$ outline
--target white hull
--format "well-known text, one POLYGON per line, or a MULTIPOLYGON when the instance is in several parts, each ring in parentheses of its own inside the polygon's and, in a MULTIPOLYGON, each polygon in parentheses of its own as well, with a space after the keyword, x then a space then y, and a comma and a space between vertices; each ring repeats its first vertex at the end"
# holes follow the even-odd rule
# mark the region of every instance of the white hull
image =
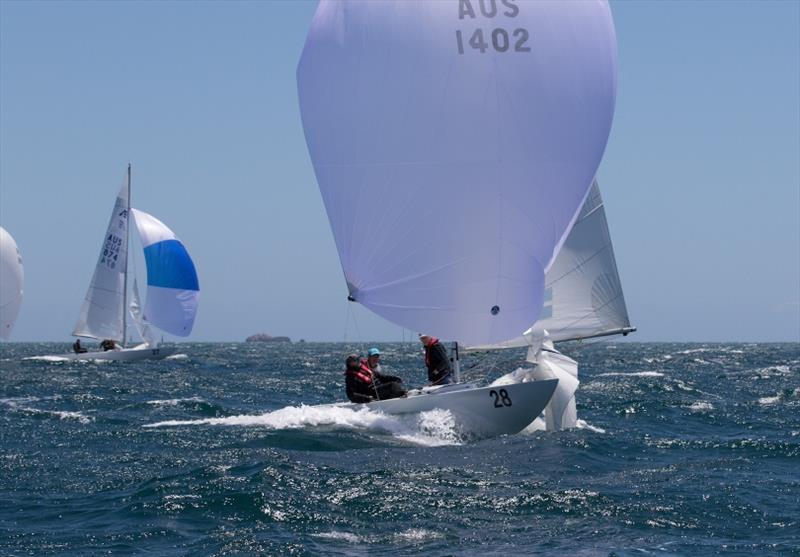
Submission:
POLYGON ((436 409, 449 410, 456 419, 459 428, 465 433, 486 437, 518 433, 540 415, 550 400, 558 383, 557 379, 543 380, 492 387, 478 387, 473 384, 450 385, 432 389, 428 388, 411 391, 407 397, 374 402, 367 405, 370 410, 378 410, 387 414, 402 414, 423 412, 436 409))
POLYGON ((124 361, 134 361, 152 359, 162 359, 177 353, 178 347, 149 347, 145 345, 140 345, 135 347, 126 349, 80 353, 56 354, 54 355, 33 357, 28 359, 52 359, 73 361, 80 360, 101 360, 124 361))

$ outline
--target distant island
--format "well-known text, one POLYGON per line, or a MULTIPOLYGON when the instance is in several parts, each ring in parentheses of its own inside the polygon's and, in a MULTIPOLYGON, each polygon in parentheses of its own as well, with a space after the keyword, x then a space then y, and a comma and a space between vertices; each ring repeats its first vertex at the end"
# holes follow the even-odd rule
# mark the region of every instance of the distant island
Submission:
POLYGON ((258 342, 281 343, 291 343, 291 338, 284 336, 274 336, 264 333, 258 333, 250 336, 246 338, 246 342, 258 342))

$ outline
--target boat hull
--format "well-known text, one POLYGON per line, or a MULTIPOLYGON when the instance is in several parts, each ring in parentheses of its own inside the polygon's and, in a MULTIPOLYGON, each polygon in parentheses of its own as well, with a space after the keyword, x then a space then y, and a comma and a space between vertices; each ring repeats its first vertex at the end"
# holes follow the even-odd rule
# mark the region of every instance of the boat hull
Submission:
POLYGON ((477 387, 473 385, 454 385, 432 390, 411 391, 407 397, 368 403, 369 410, 377 410, 387 414, 404 414, 424 412, 437 409, 449 411, 455 417, 457 425, 462 433, 486 437, 518 433, 540 415, 550 400, 558 383, 557 378, 498 386, 477 387))
POLYGON ((90 360, 132 361, 156 359, 163 359, 178 352, 178 347, 148 347, 138 346, 136 347, 127 349, 80 353, 57 354, 48 356, 34 357, 31 359, 55 359, 71 361, 90 360))

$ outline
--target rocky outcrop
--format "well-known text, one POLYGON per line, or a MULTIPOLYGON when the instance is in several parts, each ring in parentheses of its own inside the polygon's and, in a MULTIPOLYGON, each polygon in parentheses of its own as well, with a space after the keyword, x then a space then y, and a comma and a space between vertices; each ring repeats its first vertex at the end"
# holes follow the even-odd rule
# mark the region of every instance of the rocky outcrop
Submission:
POLYGON ((264 333, 258 333, 250 336, 246 338, 246 342, 258 342, 281 343, 291 343, 291 338, 284 336, 272 336, 268 334, 264 333))

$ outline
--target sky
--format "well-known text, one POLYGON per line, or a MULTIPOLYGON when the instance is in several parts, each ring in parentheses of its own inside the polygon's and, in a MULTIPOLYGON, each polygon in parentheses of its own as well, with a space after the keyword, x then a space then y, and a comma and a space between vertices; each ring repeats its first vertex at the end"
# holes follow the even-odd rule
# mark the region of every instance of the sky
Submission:
MULTIPOLYGON (((32 1, 0 0, 0 222, 16 239, 25 263, 24 299, 12 341, 68 341, 93 272, 109 215, 129 161, 132 165, 132 204, 166 222, 186 244, 198 268, 202 296, 192 341, 238 341, 258 331, 312 341, 410 340, 414 335, 346 301, 347 290, 303 136, 297 100, 295 70, 316 5, 316 1, 32 1)), ((618 96, 613 128, 598 175, 630 318, 639 331, 629 339, 639 341, 800 341, 800 1, 672 1, 612 0, 619 52, 618 96)))

